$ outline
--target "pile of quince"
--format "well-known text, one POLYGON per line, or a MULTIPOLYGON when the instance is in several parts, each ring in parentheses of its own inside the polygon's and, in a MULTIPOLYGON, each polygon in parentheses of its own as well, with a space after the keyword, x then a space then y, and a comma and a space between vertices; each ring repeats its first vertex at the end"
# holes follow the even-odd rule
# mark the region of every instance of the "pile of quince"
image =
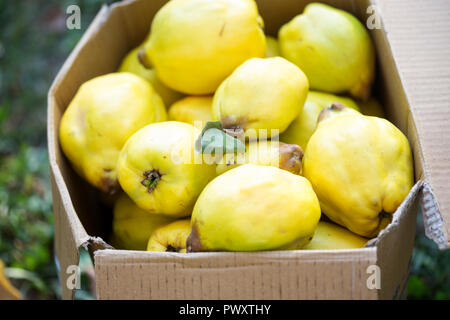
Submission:
POLYGON ((144 42, 126 55, 116 72, 100 76, 82 84, 62 117, 60 128, 60 142, 63 151, 77 172, 100 191, 113 207, 113 229, 111 241, 118 249, 183 252, 361 248, 391 222, 393 214, 408 194, 414 182, 412 156, 408 140, 402 132, 385 119, 382 107, 371 95, 375 74, 375 50, 368 32, 360 21, 349 13, 323 4, 311 3, 298 15, 279 28, 278 39, 265 35, 263 21, 254 0, 171 0, 158 11, 144 42))

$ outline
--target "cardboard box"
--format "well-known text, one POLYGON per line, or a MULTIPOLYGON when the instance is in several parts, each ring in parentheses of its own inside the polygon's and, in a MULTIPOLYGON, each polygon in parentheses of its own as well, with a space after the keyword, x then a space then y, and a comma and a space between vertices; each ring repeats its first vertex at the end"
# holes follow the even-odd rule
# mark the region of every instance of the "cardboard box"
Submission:
MULTIPOLYGON (((450 192, 448 175, 450 171, 449 80, 449 67, 450 43, 447 32, 450 28, 448 17, 449 5, 445 0, 435 0, 432 4, 406 0, 391 1, 345 0, 326 2, 355 14, 364 24, 372 12, 366 9, 373 4, 382 21, 382 28, 370 30, 377 52, 377 77, 374 94, 383 102, 388 118, 406 134, 412 146, 415 163, 416 184, 394 215, 393 222, 363 249, 326 251, 282 251, 243 253, 228 253, 224 252, 187 254, 143 252, 112 249, 106 242, 111 226, 111 213, 99 205, 96 191, 79 177, 74 172, 62 153, 58 141, 58 129, 61 116, 81 84, 96 76, 115 71, 124 55, 143 40, 149 29, 152 17, 165 2, 161 0, 126 1, 103 7, 61 69, 49 91, 48 100, 48 142, 52 182, 56 251, 60 267, 60 278, 64 299, 74 298, 74 292, 67 284, 72 274, 69 267, 78 264, 80 247, 88 248, 94 258, 98 299, 393 299, 405 297, 419 201, 421 201, 427 233, 441 248, 449 247, 450 192)), ((296 0, 271 1, 259 0, 258 4, 268 34, 275 35, 280 26, 302 11, 308 1, 296 0)))

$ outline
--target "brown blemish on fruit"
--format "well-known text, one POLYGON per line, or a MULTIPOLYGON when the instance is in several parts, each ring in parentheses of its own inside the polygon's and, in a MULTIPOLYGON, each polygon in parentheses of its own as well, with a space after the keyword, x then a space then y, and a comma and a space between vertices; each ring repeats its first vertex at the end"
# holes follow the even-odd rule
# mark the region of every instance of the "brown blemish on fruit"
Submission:
POLYGON ((242 128, 243 126, 240 120, 242 119, 236 119, 235 117, 229 116, 225 116, 227 117, 221 118, 221 123, 223 128, 226 129, 238 128, 242 128))
POLYGON ((226 24, 226 22, 224 22, 219 33, 219 37, 222 37, 226 24))
POLYGON ((238 138, 242 137, 244 133, 244 129, 238 126, 237 127, 231 128, 224 128, 223 131, 229 135, 233 137, 238 138))
POLYGON ((186 244, 186 252, 190 253, 191 252, 199 252, 204 251, 200 242, 200 241, 196 225, 193 223, 191 230, 191 232, 187 239, 186 244))
POLYGON ((346 107, 340 103, 338 102, 333 102, 330 107, 323 109, 320 113, 317 120, 317 123, 321 122, 329 116, 331 112, 336 111, 341 111, 345 109, 346 107))
POLYGON ((117 180, 109 177, 102 177, 101 180, 101 184, 100 189, 105 193, 109 195, 113 195, 117 194, 120 190, 120 186, 117 180))
POLYGON ((279 168, 291 172, 295 174, 300 174, 302 169, 302 160, 304 153, 301 147, 295 144, 287 144, 279 142, 279 168))
POLYGON ((138 59, 141 64, 147 69, 151 69, 152 65, 151 65, 150 61, 149 61, 145 51, 145 47, 142 47, 138 52, 138 59))
POLYGON ((234 117, 227 116, 227 117, 221 119, 221 123, 223 128, 223 131, 229 135, 239 139, 239 138, 243 136, 245 131, 244 128, 249 122, 246 118, 241 118, 237 119, 234 117))

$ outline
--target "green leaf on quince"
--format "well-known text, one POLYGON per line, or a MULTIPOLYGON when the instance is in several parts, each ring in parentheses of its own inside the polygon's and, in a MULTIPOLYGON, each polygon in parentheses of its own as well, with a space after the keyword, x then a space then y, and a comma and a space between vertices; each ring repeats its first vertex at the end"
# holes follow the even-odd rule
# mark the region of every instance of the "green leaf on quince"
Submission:
POLYGON ((201 133, 195 142, 195 148, 194 148, 197 153, 214 154, 220 150, 221 150, 222 154, 233 153, 238 153, 245 152, 245 144, 240 140, 230 135, 223 131, 222 125, 220 121, 208 121, 203 128, 201 133))

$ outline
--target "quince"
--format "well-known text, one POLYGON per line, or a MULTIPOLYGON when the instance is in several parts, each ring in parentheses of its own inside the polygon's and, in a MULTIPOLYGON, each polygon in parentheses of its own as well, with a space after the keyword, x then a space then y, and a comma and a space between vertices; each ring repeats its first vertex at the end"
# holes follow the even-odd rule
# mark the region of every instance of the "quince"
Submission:
POLYGON ((168 224, 174 221, 174 219, 163 215, 151 214, 138 207, 127 195, 122 193, 118 200, 116 202, 113 211, 113 236, 115 244, 120 248, 130 250, 145 250, 150 236, 157 228, 168 224))
POLYGON ((308 244, 303 247, 303 249, 308 250, 324 250, 347 249, 352 249, 363 248, 369 239, 357 235, 344 228, 333 223, 326 222, 321 220, 318 224, 312 239, 308 244))
POLYGON ((275 38, 270 36, 266 36, 266 52, 265 57, 271 57, 280 56, 280 54, 278 42, 275 38))
POLYGON ((304 12, 294 18, 279 29, 279 43, 282 56, 296 64, 304 71, 308 78, 312 89, 334 93, 343 93, 348 92, 353 96, 362 100, 367 100, 370 95, 375 72, 375 52, 370 36, 362 23, 355 17, 349 13, 324 4, 312 3, 305 7, 304 12))
POLYGON ((217 177, 207 185, 196 202, 191 219, 191 232, 187 242, 188 252, 207 251, 246 251, 269 250, 296 244, 311 239, 321 215, 320 205, 309 181, 302 177, 272 166, 264 166, 249 164, 245 164, 232 169, 217 177))
POLYGON ((303 174, 311 183, 319 199, 323 213, 333 221, 364 237, 374 237, 390 222, 392 215, 408 194, 413 185, 414 180, 412 156, 409 142, 402 132, 391 123, 384 119, 362 115, 353 110, 334 103, 333 106, 322 111, 317 128, 308 142, 303 160, 303 174))
POLYGON ((267 137, 271 137, 275 133, 277 135, 285 130, 289 125, 299 114, 305 101, 309 87, 307 78, 297 66, 280 57, 270 58, 253 58, 246 61, 240 66, 226 79, 221 84, 214 95, 212 110, 213 120, 220 121, 224 129, 242 130, 251 141, 260 135, 260 129, 266 130, 267 137))
POLYGON ((346 97, 338 96, 332 94, 315 91, 310 91, 307 96, 306 101, 300 113, 294 121, 290 125, 287 130, 282 133, 279 139, 287 143, 296 144, 305 149, 308 142, 316 127, 319 114, 324 109, 330 107, 332 103, 337 102, 356 110, 359 110, 357 104, 351 99, 346 97))
POLYGON ((273 143, 273 141, 254 141, 247 144, 245 153, 235 153, 225 154, 220 162, 216 165, 216 174, 219 175, 242 164, 249 163, 260 165, 265 165, 277 167, 295 174, 300 174, 302 165, 303 150, 298 145, 292 144, 286 144, 281 142, 273 143))
POLYGON ((174 252, 186 253, 186 244, 187 238, 190 233, 190 219, 184 219, 182 220, 178 220, 166 225, 159 228, 154 231, 148 240, 147 251, 174 252))
POLYGON ((183 97, 182 94, 169 88, 159 80, 157 76, 154 68, 146 69, 139 61, 138 56, 138 52, 143 45, 141 45, 136 48, 130 51, 125 57, 122 61, 120 66, 117 72, 129 72, 139 76, 147 80, 152 85, 154 89, 160 96, 167 107, 183 97))
POLYGON ((188 96, 176 102, 169 108, 168 115, 170 120, 185 122, 195 126, 197 121, 201 127, 208 121, 212 121, 212 114, 211 110, 212 102, 212 96, 188 96))
POLYGON ((190 215, 195 202, 200 193, 206 185, 215 175, 215 166, 199 160, 194 153, 194 143, 200 132, 190 124, 173 121, 167 121, 146 126, 131 136, 120 153, 117 168, 119 182, 123 189, 138 206, 150 213, 167 215, 174 217, 182 217, 190 215))
POLYGON ((259 15, 255 1, 251 0, 171 0, 158 11, 153 20, 149 38, 140 54, 141 62, 147 67, 154 66, 160 80, 172 89, 188 94, 196 95, 213 93, 219 85, 235 68, 248 59, 254 57, 263 57, 266 49, 265 38, 262 28, 263 22, 259 15))
POLYGON ((117 180, 116 165, 120 150, 130 136, 139 129, 150 123, 166 120, 166 112, 162 100, 147 81, 131 73, 112 73, 89 80, 82 85, 70 103, 61 120, 59 135, 61 146, 63 151, 77 172, 93 185, 107 193, 114 194, 120 190, 117 180))

